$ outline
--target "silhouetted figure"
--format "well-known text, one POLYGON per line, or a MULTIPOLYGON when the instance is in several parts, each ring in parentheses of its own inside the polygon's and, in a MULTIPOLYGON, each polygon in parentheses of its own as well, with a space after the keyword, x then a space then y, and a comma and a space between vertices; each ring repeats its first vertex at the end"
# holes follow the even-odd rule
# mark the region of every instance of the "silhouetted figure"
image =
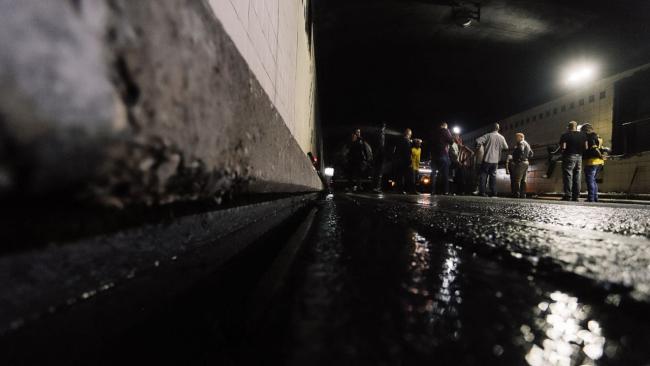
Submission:
POLYGON ((455 134, 452 136, 454 141, 450 148, 450 156, 453 180, 453 187, 452 192, 459 194, 471 193, 474 189, 471 184, 471 168, 472 170, 474 152, 464 144, 460 134, 455 134))
POLYGON ((411 129, 406 128, 402 137, 397 142, 394 149, 394 154, 393 161, 395 173, 398 189, 403 193, 405 193, 412 190, 411 147, 412 149, 412 143, 411 139, 412 133, 411 129))
POLYGON ((573 121, 568 123, 567 132, 561 136, 560 143, 562 151, 563 188, 564 194, 562 200, 569 201, 578 201, 581 185, 582 160, 582 156, 587 147, 587 139, 586 134, 577 131, 577 122, 573 121))
POLYGON ((449 172, 451 161, 450 162, 449 151, 450 146, 453 142, 453 139, 446 122, 441 122, 438 129, 434 132, 431 145, 431 174, 432 194, 441 193, 445 195, 449 193, 449 172), (440 187, 440 192, 436 191, 438 186, 440 187))
POLYGON ((362 138, 360 129, 356 129, 352 134, 350 143, 348 144, 347 155, 347 163, 348 173, 352 190, 355 191, 362 189, 361 180, 363 177, 372 160, 372 151, 370 147, 362 138))

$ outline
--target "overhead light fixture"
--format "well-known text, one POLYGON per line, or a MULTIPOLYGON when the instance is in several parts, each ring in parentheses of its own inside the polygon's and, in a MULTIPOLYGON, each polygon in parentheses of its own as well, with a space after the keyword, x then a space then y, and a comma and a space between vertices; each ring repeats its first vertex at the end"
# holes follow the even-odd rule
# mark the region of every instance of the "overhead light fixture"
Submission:
POLYGON ((571 86, 577 86, 582 85, 595 79, 597 75, 597 69, 595 64, 589 63, 581 63, 568 68, 565 77, 565 81, 566 85, 571 86))
POLYGON ((481 10, 481 2, 465 1, 457 1, 452 4, 452 16, 455 23, 459 26, 463 28, 467 28, 471 26, 474 21, 480 22, 481 10))
POLYGON ((465 19, 459 19, 459 25, 464 28, 466 28, 470 27, 472 23, 472 19, 471 18, 467 18, 465 19))
POLYGON ((461 128, 457 126, 455 126, 452 128, 452 132, 455 134, 460 134, 461 132, 461 128))

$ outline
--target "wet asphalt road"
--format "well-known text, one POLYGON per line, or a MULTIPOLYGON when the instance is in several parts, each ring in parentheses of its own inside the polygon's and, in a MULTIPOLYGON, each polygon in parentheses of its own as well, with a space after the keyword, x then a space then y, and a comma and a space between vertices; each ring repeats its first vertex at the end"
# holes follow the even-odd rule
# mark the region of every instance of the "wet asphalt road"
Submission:
POLYGON ((286 290, 269 313, 269 326, 257 336, 256 351, 264 355, 263 360, 293 365, 412 365, 421 364, 456 365, 650 365, 650 208, 646 206, 567 203, 485 198, 339 194, 322 201, 312 239, 305 245, 291 273, 286 290))
MULTIPOLYGON (((152 280, 163 294, 178 286, 177 292, 161 299, 147 281, 118 292, 120 286, 43 319, 0 343, 0 360, 10 351, 12 364, 114 365, 119 364, 262 365, 614 365, 627 366, 650 365, 650 206, 576 203, 495 198, 346 194, 335 194, 308 204, 276 225, 267 214, 264 220, 274 227, 226 263, 169 261, 152 280), (201 276, 191 277, 197 266, 201 268, 201 276)), ((169 245, 179 242, 172 236, 169 245)), ((241 232, 251 232, 248 225, 241 232)), ((196 252, 202 259, 206 252, 196 252)))

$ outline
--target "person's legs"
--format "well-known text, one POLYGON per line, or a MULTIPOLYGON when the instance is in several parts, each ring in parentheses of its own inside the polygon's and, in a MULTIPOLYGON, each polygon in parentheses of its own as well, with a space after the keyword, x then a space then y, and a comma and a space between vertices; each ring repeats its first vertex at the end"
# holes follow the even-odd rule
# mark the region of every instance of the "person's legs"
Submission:
POLYGON ((489 195, 491 196, 495 196, 497 195, 496 184, 497 170, 498 164, 489 164, 489 195))
POLYGON ((550 178, 555 168, 556 160, 553 160, 553 158, 551 156, 548 160, 548 165, 547 170, 545 176, 546 178, 550 178))
POLYGON ((587 187, 587 200, 590 202, 596 202, 596 192, 597 188, 596 177, 598 166, 588 166, 590 165, 584 167, 585 175, 585 180, 587 187))
POLYGON ((585 181, 587 190, 587 201, 592 203, 593 199, 593 193, 592 176, 593 166, 586 165, 584 168, 585 177, 585 181))
POLYGON ((383 154, 380 154, 375 157, 374 163, 373 186, 375 191, 381 191, 382 187, 383 167, 383 154))
POLYGON ((443 194, 449 194, 449 175, 450 161, 448 157, 443 157, 439 159, 438 163, 440 171, 439 175, 439 179, 441 179, 441 189, 443 194))
POLYGON ((417 189, 418 177, 419 173, 418 170, 412 170, 412 181, 413 185, 412 188, 414 193, 417 193, 417 189))
POLYGON ((356 168, 354 163, 350 162, 347 166, 347 171, 348 183, 346 189, 353 189, 356 183, 356 168))
POLYGON ((466 167, 461 167, 459 170, 461 174, 461 193, 464 194, 471 194, 473 190, 474 189, 470 187, 470 173, 468 168, 466 167))
POLYGON ((361 165, 355 165, 353 169, 353 190, 361 190, 361 180, 363 169, 361 165))
POLYGON ((399 188, 401 192, 405 192, 409 190, 410 188, 410 179, 408 175, 410 171, 410 166, 409 166, 404 163, 401 163, 399 169, 399 188))
POLYGON ((519 191, 519 197, 522 198, 526 198, 527 190, 527 171, 529 166, 529 162, 523 162, 518 164, 518 172, 517 170, 518 180, 517 180, 519 191))
POLYGON ((465 171, 463 167, 459 165, 456 169, 456 175, 454 180, 456 188, 455 193, 461 195, 466 193, 466 175, 465 171))
POLYGON ((448 178, 449 184, 449 193, 456 193, 457 189, 456 178, 457 172, 456 174, 456 169, 453 163, 451 163, 448 172, 449 170, 449 180, 448 178))
POLYGON ((436 159, 431 159, 431 168, 430 166, 431 171, 430 175, 431 193, 433 195, 435 195, 437 190, 436 191, 437 183, 436 185, 436 180, 438 176, 438 166, 436 162, 436 159))
POLYGON ((516 164, 514 163, 509 163, 508 170, 509 168, 510 176, 511 193, 513 197, 519 196, 518 195, 518 189, 515 168, 516 170, 516 164))
POLYGON ((408 168, 405 172, 405 176, 407 192, 410 193, 415 193, 415 180, 414 173, 415 173, 411 166, 408 166, 408 168))
POLYGON ((578 200, 580 193, 581 188, 582 170, 582 157, 579 155, 575 155, 573 158, 575 159, 575 163, 573 172, 572 193, 572 200, 578 200))
POLYGON ((598 190, 599 192, 597 177, 603 168, 603 165, 597 165, 594 174, 593 185, 594 183, 594 202, 598 202, 598 190))
POLYGON ((479 194, 481 195, 485 195, 486 193, 486 188, 488 173, 488 164, 483 162, 480 168, 479 187, 479 194))
POLYGON ((572 195, 572 190, 573 172, 575 163, 569 156, 565 156, 562 160, 563 183, 563 187, 564 193, 563 199, 567 200, 571 199, 572 195))

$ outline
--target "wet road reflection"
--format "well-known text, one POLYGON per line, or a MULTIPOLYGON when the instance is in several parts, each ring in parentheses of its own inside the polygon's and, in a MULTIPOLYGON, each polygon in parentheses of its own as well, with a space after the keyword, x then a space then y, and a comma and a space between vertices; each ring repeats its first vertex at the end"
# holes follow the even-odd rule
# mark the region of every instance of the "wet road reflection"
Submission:
POLYGON ((447 334, 452 339, 456 340, 460 338, 461 324, 458 320, 458 305, 462 303, 461 290, 457 283, 459 259, 457 250, 451 242, 438 246, 433 246, 427 239, 414 231, 412 238, 414 248, 409 271, 411 276, 403 283, 406 291, 403 301, 406 314, 407 327, 405 337, 411 346, 416 348, 421 352, 426 352, 429 347, 435 347, 439 341, 437 334, 447 334))
MULTIPOLYGON (((543 340, 532 344, 530 351, 526 354, 526 361, 532 366, 555 365, 563 366, 578 365, 595 365, 596 360, 602 357, 606 340, 602 335, 602 331, 597 320, 589 319, 590 307, 579 303, 577 298, 558 291, 549 294, 549 302, 540 302, 534 310, 537 318, 532 326, 544 335, 543 340)), ((532 343, 534 336, 530 326, 522 325, 521 330, 525 340, 532 343)))
POLYGON ((470 197, 444 197, 387 195, 382 199, 370 196, 350 195, 355 199, 390 217, 413 226, 420 230, 451 236, 455 242, 473 243, 480 249, 493 248, 517 258, 522 258, 535 265, 541 261, 551 262, 566 271, 575 273, 603 283, 610 283, 633 287, 633 296, 639 300, 650 303, 650 206, 609 206, 571 205, 523 200, 474 198, 470 197), (624 234, 626 228, 635 227, 634 235, 624 234))
MULTIPOLYGON (((273 331, 262 338, 269 357, 281 363, 296 365, 405 365, 428 364, 453 365, 642 365, 650 362, 650 307, 622 293, 604 292, 601 286, 562 272, 550 272, 527 261, 506 259, 499 251, 483 250, 475 244, 455 240, 424 219, 413 219, 404 210, 421 213, 417 207, 388 210, 369 203, 337 197, 324 202, 320 214, 320 225, 296 266, 287 293, 276 305, 285 309, 288 320, 276 319, 273 331)), ((428 197, 418 197, 418 204, 432 203, 428 197)))

